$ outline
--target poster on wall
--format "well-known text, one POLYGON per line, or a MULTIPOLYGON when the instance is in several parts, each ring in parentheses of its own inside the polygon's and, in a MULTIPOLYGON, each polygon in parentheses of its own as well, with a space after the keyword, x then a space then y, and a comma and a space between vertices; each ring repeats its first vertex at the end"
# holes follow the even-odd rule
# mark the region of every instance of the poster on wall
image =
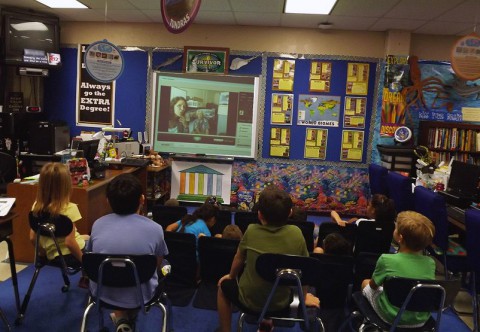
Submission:
POLYGON ((289 60, 275 59, 274 62, 273 67, 272 90, 277 91, 287 91, 292 92, 293 90, 295 70, 295 60, 289 60))
POLYGON ((387 55, 386 60, 385 77, 384 81, 381 117, 380 135, 386 137, 393 137, 396 129, 405 124, 406 102, 405 96, 402 93, 403 88, 409 84, 409 70, 408 56, 396 55, 387 55))
POLYGON ((275 127, 270 130, 271 134, 270 141, 270 156, 274 157, 278 157, 287 158, 290 156, 290 139, 291 135, 290 128, 284 128, 286 127, 281 128, 275 127))
POLYGON ((480 78, 480 36, 474 33, 458 39, 453 46, 451 53, 451 59, 452 67, 456 74, 456 75, 465 80, 476 80, 480 78))
POLYGON ((271 124, 280 125, 284 124, 285 125, 292 125, 293 105, 294 94, 286 94, 272 93, 271 117, 271 124))
POLYGON ((361 162, 362 160, 363 149, 364 141, 364 131, 346 130, 342 131, 341 160, 344 161, 350 161, 361 162))
POLYGON ((77 125, 96 127, 113 126, 115 102, 115 81, 107 83, 100 82, 91 77, 86 68, 84 61, 84 55, 88 45, 83 44, 79 46, 78 56, 77 87, 76 96, 77 100, 76 107, 76 121, 77 125))
POLYGON ((306 128, 305 145, 305 149, 304 158, 309 159, 316 159, 325 160, 326 158, 327 143, 328 133, 328 129, 306 128))
POLYGON ((119 48, 106 40, 102 40, 93 43, 87 46, 86 50, 83 53, 85 67, 89 75, 97 81, 103 83, 109 83, 115 81, 123 73, 124 65, 124 61, 123 56, 119 48))
POLYGON ((366 113, 367 97, 351 97, 345 96, 344 110, 343 127, 346 128, 351 128, 364 129, 366 120, 365 115, 366 117, 366 113))
POLYGON ((232 170, 232 164, 228 163, 212 163, 201 161, 187 161, 173 160, 171 167, 171 198, 175 198, 180 201, 199 202, 203 203, 208 197, 215 196, 218 203, 229 205, 230 201, 232 170))
POLYGON ((367 95, 368 93, 369 68, 369 64, 363 63, 348 63, 347 68, 347 75, 346 94, 351 95, 367 95))
POLYGON ((299 94, 298 111, 297 125, 318 126, 339 127, 340 101, 340 96, 318 95, 309 95, 299 94))
POLYGON ((311 92, 330 92, 331 82, 332 66, 332 62, 312 61, 310 67, 310 81, 309 88, 311 92))

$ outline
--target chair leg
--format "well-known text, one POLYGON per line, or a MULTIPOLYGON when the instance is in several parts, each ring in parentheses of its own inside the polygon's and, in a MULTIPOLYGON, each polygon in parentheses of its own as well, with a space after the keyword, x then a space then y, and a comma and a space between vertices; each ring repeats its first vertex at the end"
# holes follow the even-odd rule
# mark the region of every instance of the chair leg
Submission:
POLYGON ((478 302, 478 298, 476 286, 476 273, 472 271, 471 276, 471 281, 472 287, 471 285, 472 291, 472 308, 473 312, 472 315, 474 327, 474 331, 479 331, 480 322, 479 321, 480 318, 478 302))
POLYGON ((164 291, 161 296, 161 300, 162 298, 165 302, 166 310, 166 315, 165 315, 167 323, 166 328, 167 328, 167 332, 173 331, 173 317, 172 304, 168 296, 164 291))
POLYGON ((80 332, 84 332, 86 331, 86 327, 87 317, 90 310, 95 304, 95 302, 91 301, 87 306, 84 312, 81 325, 81 329, 80 332))
POLYGON ((17 318, 15 322, 17 325, 21 324, 25 315, 28 304, 35 284, 39 274, 41 267, 36 267, 34 274, 31 281, 27 292, 22 302, 22 304, 17 316, 17 318))
POLYGON ((11 330, 11 328, 7 319, 7 318, 4 313, 3 310, 0 309, 0 317, 6 327, 8 332, 12 331, 11 330))
POLYGON ((18 282, 16 270, 14 253, 13 246, 11 239, 7 237, 5 240, 7 243, 9 257, 12 282, 14 290, 14 294, 16 303, 17 314, 20 310, 20 299, 18 287, 18 282))

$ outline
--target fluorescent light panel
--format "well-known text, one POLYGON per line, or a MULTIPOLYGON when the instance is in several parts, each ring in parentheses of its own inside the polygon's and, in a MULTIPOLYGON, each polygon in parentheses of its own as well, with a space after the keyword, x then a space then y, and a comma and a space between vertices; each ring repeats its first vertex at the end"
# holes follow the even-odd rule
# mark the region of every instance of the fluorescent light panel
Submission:
POLYGON ((81 8, 83 9, 87 9, 88 7, 76 0, 35 0, 51 8, 73 8, 77 9, 81 8))
POLYGON ((285 8, 284 13, 303 14, 319 14, 328 15, 331 11, 335 4, 336 4, 337 0, 286 0, 285 4, 285 8))

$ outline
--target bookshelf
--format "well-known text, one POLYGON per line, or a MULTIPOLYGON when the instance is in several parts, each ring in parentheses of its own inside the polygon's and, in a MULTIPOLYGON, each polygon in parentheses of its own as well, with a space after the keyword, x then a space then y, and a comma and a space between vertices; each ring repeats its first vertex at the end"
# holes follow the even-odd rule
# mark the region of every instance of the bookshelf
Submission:
POLYGON ((432 156, 437 164, 442 161, 449 162, 453 157, 457 160, 464 162, 472 163, 480 165, 480 125, 467 123, 446 122, 432 121, 420 121, 418 144, 425 146, 432 152, 432 156))

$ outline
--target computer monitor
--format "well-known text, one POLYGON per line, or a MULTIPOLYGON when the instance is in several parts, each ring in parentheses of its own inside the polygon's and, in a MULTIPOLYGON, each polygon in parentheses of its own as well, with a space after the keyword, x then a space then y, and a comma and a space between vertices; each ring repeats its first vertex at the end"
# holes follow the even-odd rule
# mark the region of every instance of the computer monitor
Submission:
POLYGON ((97 140, 93 140, 79 141, 78 144, 77 150, 83 150, 83 154, 89 164, 91 164, 94 160, 96 156, 100 139, 95 139, 97 140))
POLYGON ((480 176, 480 166, 466 163, 454 160, 451 166, 451 170, 449 179, 448 184, 448 192, 462 198, 468 198, 474 201, 478 200, 478 196, 479 188, 478 188, 480 176))

